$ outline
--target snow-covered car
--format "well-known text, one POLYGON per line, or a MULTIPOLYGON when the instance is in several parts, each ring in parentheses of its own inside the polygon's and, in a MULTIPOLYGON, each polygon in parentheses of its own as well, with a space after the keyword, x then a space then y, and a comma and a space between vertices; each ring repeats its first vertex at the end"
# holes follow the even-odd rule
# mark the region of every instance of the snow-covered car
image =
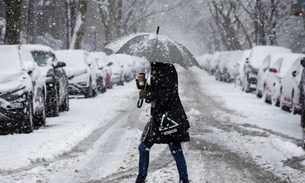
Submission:
POLYGON ((45 125, 46 121, 45 108, 45 87, 43 79, 40 74, 40 71, 37 65, 32 58, 29 52, 22 50, 22 45, 2 45, 0 48, 0 125, 3 127, 8 127, 22 131, 20 132, 28 133, 32 132, 35 126, 45 125))
POLYGON ((266 84, 266 79, 269 72, 268 72, 270 67, 274 65, 276 61, 277 61, 287 53, 277 53, 275 54, 269 55, 265 58, 263 62, 259 68, 257 78, 256 92, 255 92, 258 98, 260 98, 263 96, 263 92, 266 84))
POLYGON ((58 61, 53 49, 47 46, 37 45, 22 45, 23 48, 30 52, 34 60, 39 67, 42 75, 45 81, 47 92, 46 100, 47 116, 58 116, 60 112, 69 111, 69 104, 68 83, 68 79, 63 67, 67 66, 64 62, 58 61))
POLYGON ((135 61, 133 60, 131 56, 122 54, 116 54, 116 57, 118 57, 118 61, 119 61, 122 66, 123 64, 124 80, 125 82, 129 82, 135 79, 136 75, 136 70, 134 66, 135 65, 135 61))
POLYGON ((103 52, 90 52, 90 57, 92 58, 93 66, 94 67, 96 71, 97 83, 97 90, 101 93, 107 92, 106 91, 106 86, 105 82, 106 74, 104 70, 105 64, 105 60, 106 54, 103 52))
POLYGON ((214 72, 215 78, 215 79, 220 81, 224 81, 224 74, 226 71, 226 70, 225 66, 228 61, 229 61, 229 57, 230 53, 229 51, 223 51, 225 52, 221 52, 221 54, 219 56, 219 61, 216 68, 215 69, 215 74, 214 72))
POLYGON ((268 55, 276 53, 291 53, 291 50, 286 48, 275 46, 257 46, 253 47, 249 56, 244 65, 244 71, 243 85, 242 87, 244 91, 248 92, 252 92, 256 91, 257 79, 258 71, 264 60, 268 55))
POLYGON ((235 81, 238 74, 238 69, 239 65, 238 60, 239 62, 240 57, 242 57, 243 52, 239 50, 235 50, 237 51, 223 52, 221 55, 219 64, 215 74, 216 79, 222 81, 228 82, 232 82, 235 81))
POLYGON ((209 71, 210 69, 210 64, 212 60, 213 56, 214 55, 208 54, 204 54, 204 55, 197 57, 196 58, 196 59, 200 65, 204 70, 209 71))
POLYGON ((300 99, 300 88, 301 84, 300 84, 302 76, 303 68, 301 65, 301 61, 305 56, 304 54, 297 54, 293 53, 288 59, 293 63, 289 69, 285 74, 282 79, 282 90, 280 102, 280 105, 283 110, 291 111, 294 113, 300 113, 301 111, 302 102, 300 99))
POLYGON ((283 92, 282 83, 283 85, 282 80, 284 76, 291 67, 296 59, 300 58, 300 54, 288 53, 284 54, 270 67, 268 72, 267 75, 264 90, 265 102, 269 103, 274 104, 277 106, 280 106, 280 102, 281 96, 283 92))
POLYGON ((118 57, 114 54, 106 57, 106 59, 109 64, 110 68, 111 78, 112 84, 123 85, 124 85, 124 65, 120 63, 119 57, 118 57))
POLYGON ((245 75, 244 70, 244 66, 247 60, 247 57, 248 59, 251 52, 250 50, 244 50, 241 52, 243 52, 240 58, 238 59, 237 64, 237 74, 236 78, 235 83, 237 86, 241 86, 242 87, 244 82, 243 80, 245 75))
POLYGON ((66 63, 66 67, 64 69, 68 77, 69 83, 69 94, 74 95, 78 95, 78 94, 86 96, 84 97, 86 98, 91 97, 95 97, 97 94, 97 86, 96 82, 97 78, 96 75, 96 71, 89 56, 89 52, 88 52, 84 50, 58 50, 60 51, 55 51, 55 53, 58 59, 66 63))
POLYGON ((150 67, 150 65, 149 60, 148 62, 145 58, 141 58, 133 56, 131 57, 134 62, 135 74, 136 72, 135 76, 136 75, 139 73, 144 73, 148 72, 148 71, 150 67))
POLYGON ((218 65, 220 61, 220 59, 222 52, 216 52, 214 53, 209 66, 209 73, 210 75, 214 75, 218 67, 218 65))

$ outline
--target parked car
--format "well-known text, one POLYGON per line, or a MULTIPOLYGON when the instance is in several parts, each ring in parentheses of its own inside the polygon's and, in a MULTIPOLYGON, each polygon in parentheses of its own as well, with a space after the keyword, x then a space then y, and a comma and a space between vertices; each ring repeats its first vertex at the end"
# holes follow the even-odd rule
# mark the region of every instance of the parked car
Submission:
POLYGON ((106 55, 104 52, 92 52, 91 51, 90 56, 92 59, 93 67, 95 68, 97 77, 97 88, 98 92, 102 93, 106 92, 106 86, 105 81, 106 75, 104 71, 105 63, 104 65, 105 61, 104 62, 106 55))
POLYGON ((268 55, 275 53, 291 53, 291 50, 286 48, 274 46, 256 46, 252 48, 251 52, 244 65, 244 70, 243 87, 242 87, 244 91, 248 92, 252 92, 256 91, 258 71, 264 60, 268 55))
POLYGON ((119 61, 122 66, 123 64, 123 74, 124 80, 125 82, 129 82, 135 79, 135 78, 137 74, 136 75, 136 70, 134 66, 135 65, 135 61, 133 60, 131 56, 122 54, 116 54, 117 58, 118 56, 118 61, 119 61))
POLYGON ((223 53, 221 57, 221 60, 219 64, 218 68, 215 74, 215 77, 218 77, 218 80, 227 82, 231 82, 235 81, 238 74, 239 62, 240 57, 242 57, 243 51, 238 50, 234 50, 236 51, 224 52, 223 53))
POLYGON ((196 59, 200 65, 204 70, 208 71, 210 70, 210 66, 213 56, 212 54, 205 54, 203 55, 196 58, 196 59))
POLYGON ((120 62, 118 57, 114 54, 106 57, 107 62, 110 63, 109 65, 111 76, 111 80, 113 84, 122 85, 124 85, 124 65, 120 62))
POLYGON ((135 77, 138 73, 147 73, 150 67, 150 62, 148 61, 144 58, 143 58, 132 56, 132 58, 131 56, 132 60, 134 60, 135 73, 135 77))
POLYGON ((227 72, 226 69, 225 65, 226 65, 229 60, 229 58, 230 52, 228 51, 224 51, 226 52, 221 52, 221 53, 218 58, 219 60, 219 61, 216 67, 215 66, 215 71, 214 76, 215 74, 215 79, 220 81, 224 81, 225 72, 227 72))
POLYGON ((25 133, 29 133, 33 131, 34 127, 37 127, 46 123, 45 106, 45 88, 43 80, 40 74, 40 71, 36 63, 30 59, 31 57, 30 53, 22 49, 22 45, 1 45, 0 48, 0 116, 1 126, 13 128, 25 133), (26 57, 29 60, 25 60, 26 57))
POLYGON ((69 89, 68 91, 70 95, 84 95, 85 97, 86 98, 91 97, 95 97, 97 94, 97 80, 96 71, 93 64, 92 65, 92 60, 87 51, 81 50, 61 50, 55 52, 58 59, 65 62, 66 63, 66 67, 64 69, 67 74, 69 82, 69 89))
POLYGON ((280 105, 283 110, 290 111, 294 113, 294 114, 298 113, 300 114, 301 112, 302 102, 300 99, 300 90, 303 68, 301 64, 301 61, 305 56, 304 54, 295 54, 294 52, 293 56, 288 57, 293 63, 282 79, 282 90, 280 102, 280 105))
POLYGON ((243 81, 245 77, 244 77, 245 75, 244 70, 244 66, 247 60, 247 57, 248 59, 251 52, 250 50, 243 50, 243 52, 241 56, 238 60, 237 62, 237 66, 236 69, 238 70, 237 73, 236 79, 235 81, 235 85, 240 86, 242 87, 244 82, 245 81, 243 81))
POLYGON ((294 62, 294 59, 297 59, 299 56, 299 54, 287 53, 282 56, 270 67, 268 72, 267 75, 264 93, 265 97, 265 102, 269 103, 274 104, 277 106, 280 106, 280 101, 283 90, 282 85, 282 79, 294 62))
POLYGON ((215 52, 213 55, 213 56, 210 63, 209 72, 210 75, 214 75, 218 67, 218 65, 220 61, 220 59, 222 52, 215 52))
POLYGON ((64 62, 58 61, 53 49, 49 47, 40 45, 23 45, 23 48, 27 49, 32 55, 35 62, 36 62, 40 69, 45 82, 47 91, 46 100, 46 106, 47 116, 58 116, 60 112, 69 111, 69 104, 68 83, 68 79, 63 67, 67 66, 64 62))
POLYGON ((266 82, 267 76, 269 72, 268 72, 270 67, 275 64, 276 60, 277 61, 287 53, 280 54, 282 53, 275 53, 277 54, 272 54, 267 56, 264 60, 260 67, 259 68, 257 78, 256 92, 255 92, 258 98, 261 98, 263 95, 264 89, 266 86, 266 82))

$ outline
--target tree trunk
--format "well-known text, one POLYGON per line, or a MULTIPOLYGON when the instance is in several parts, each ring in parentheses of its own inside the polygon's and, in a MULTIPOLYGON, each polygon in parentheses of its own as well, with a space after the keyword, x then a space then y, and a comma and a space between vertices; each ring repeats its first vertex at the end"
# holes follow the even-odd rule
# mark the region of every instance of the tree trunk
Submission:
POLYGON ((117 27, 117 4, 116 0, 109 0, 109 4, 108 8, 109 16, 107 19, 108 20, 105 27, 105 45, 109 44, 112 41, 116 38, 117 27))
POLYGON ((6 28, 5 43, 8 44, 19 44, 20 42, 21 21, 21 16, 22 0, 13 0, 15 1, 9 0, 5 0, 6 6, 6 28))
POLYGON ((86 15, 87 11, 87 0, 80 0, 79 4, 79 8, 81 15, 81 24, 77 32, 76 33, 76 37, 73 49, 81 49, 81 44, 84 36, 85 30, 86 15))
POLYGON ((263 9, 263 5, 261 0, 256 0, 255 12, 257 12, 256 15, 255 20, 257 35, 257 44, 260 45, 267 45, 266 35, 265 28, 265 13, 263 9))

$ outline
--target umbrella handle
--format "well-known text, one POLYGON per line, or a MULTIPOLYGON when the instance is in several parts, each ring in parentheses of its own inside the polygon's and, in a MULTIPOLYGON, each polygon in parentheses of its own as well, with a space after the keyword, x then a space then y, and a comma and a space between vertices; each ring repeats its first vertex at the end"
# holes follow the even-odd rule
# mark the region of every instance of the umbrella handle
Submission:
POLYGON ((137 107, 140 108, 142 107, 143 103, 143 99, 139 99, 137 103, 137 107))

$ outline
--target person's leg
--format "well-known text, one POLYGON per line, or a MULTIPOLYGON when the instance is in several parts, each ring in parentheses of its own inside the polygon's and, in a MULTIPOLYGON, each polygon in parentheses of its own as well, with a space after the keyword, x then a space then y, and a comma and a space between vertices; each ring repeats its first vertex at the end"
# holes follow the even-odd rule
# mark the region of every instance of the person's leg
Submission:
POLYGON ((139 172, 136 181, 136 183, 144 183, 147 175, 149 164, 149 153, 150 149, 153 145, 153 143, 149 143, 141 142, 139 146, 138 145, 139 155, 139 172))
POLYGON ((176 165, 179 173, 180 181, 182 181, 182 183, 187 183, 189 182, 187 170, 187 167, 183 152, 181 145, 181 143, 170 143, 169 146, 171 153, 174 158, 176 162, 176 165))

